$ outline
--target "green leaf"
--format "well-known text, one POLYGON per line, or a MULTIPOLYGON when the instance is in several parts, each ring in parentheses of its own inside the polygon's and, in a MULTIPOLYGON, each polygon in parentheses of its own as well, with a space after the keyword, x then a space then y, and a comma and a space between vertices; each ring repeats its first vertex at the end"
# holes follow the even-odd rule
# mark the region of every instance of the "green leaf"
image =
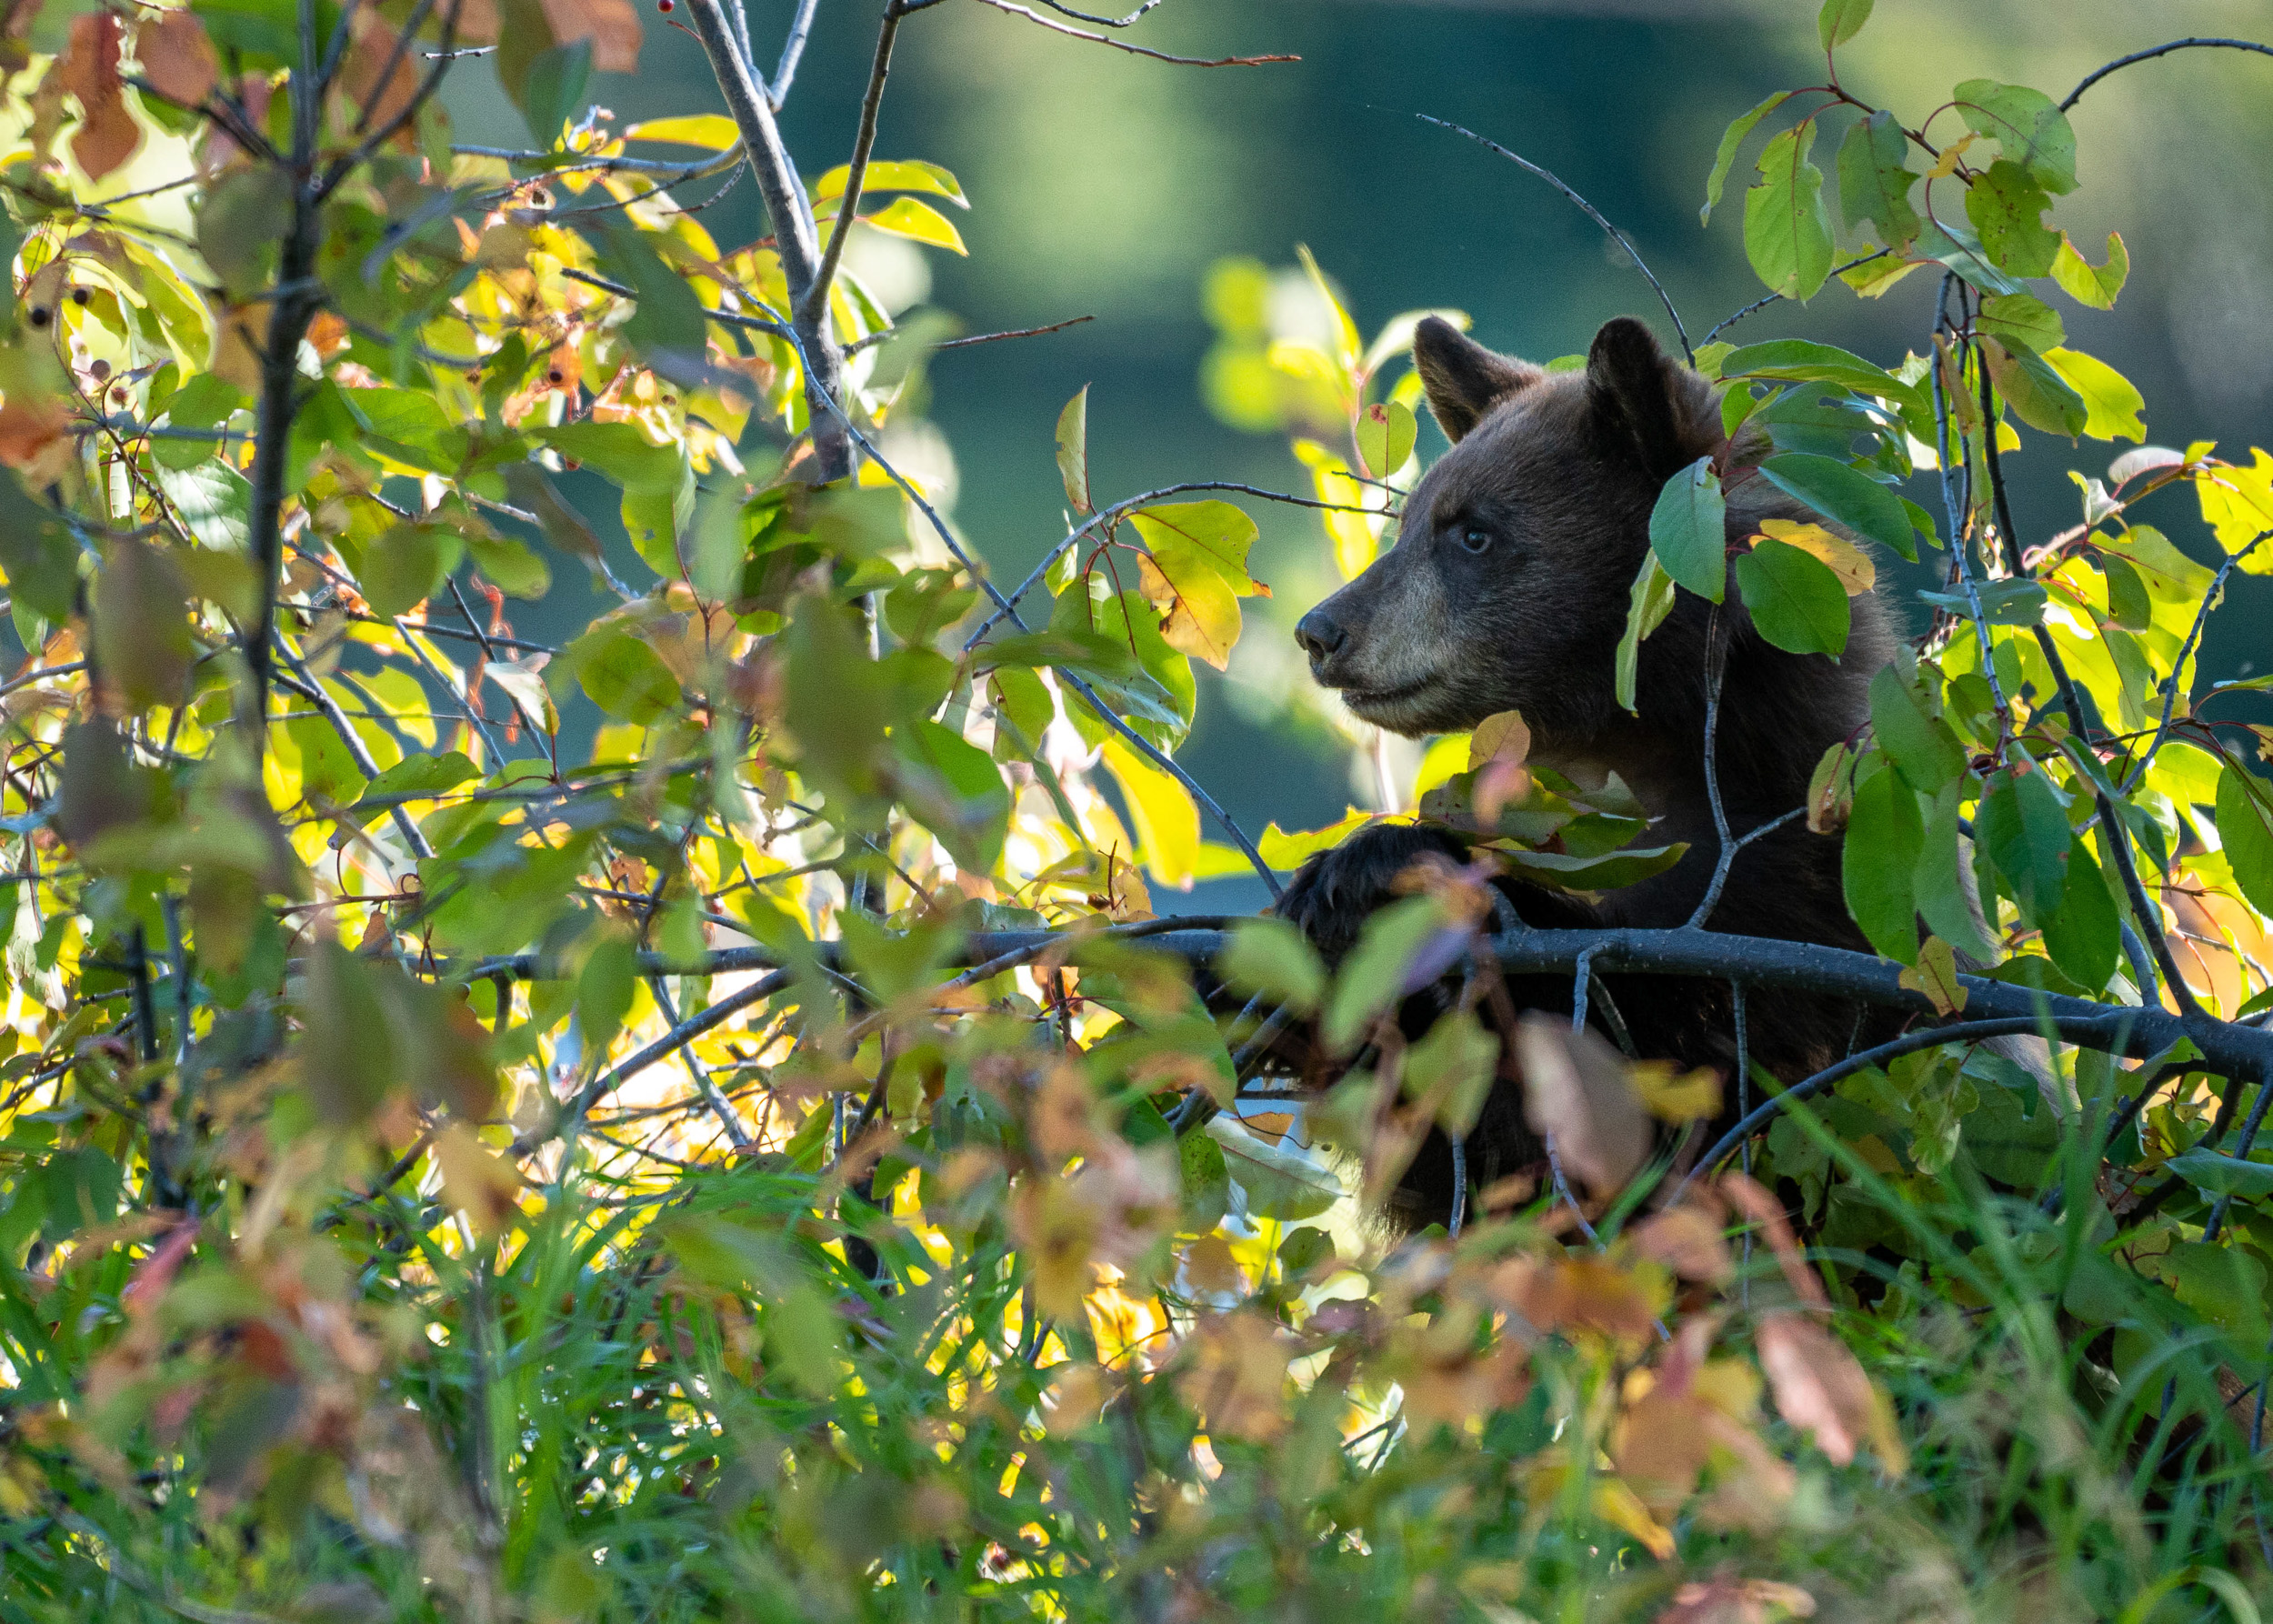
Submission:
POLYGON ((1495 1076, 1500 1041, 1467 1009, 1457 1009, 1436 1021, 1427 1034, 1407 1050, 1401 1081, 1405 1096, 1417 1102, 1434 1101, 1433 1118, 1448 1136, 1463 1139, 1474 1129, 1495 1076))
POLYGON ((1076 514, 1087 514, 1093 510, 1088 476, 1086 444, 1086 401, 1089 387, 1086 384, 1062 409, 1056 429, 1056 450, 1057 465, 1069 503, 1076 514))
POLYGON ((1918 176, 1907 167, 1908 141, 1892 113, 1881 109, 1853 124, 1841 142, 1836 164, 1842 216, 1850 228, 1870 224, 1886 247, 1898 254, 1916 239, 1921 224, 1908 196, 1918 176))
POLYGON ((1787 453, 1770 457, 1761 465, 1760 473, 1769 483, 1815 511, 1866 538, 1889 547, 1912 563, 1918 556, 1909 516, 1894 492, 1836 458, 1807 453, 1787 453))
POLYGON ((2042 351, 2042 358, 2081 400, 2088 415, 2081 432, 2090 437, 2104 439, 2128 438, 2143 445, 2147 428, 2140 415, 2144 406, 2143 396, 2128 379, 2098 358, 2073 349, 2054 348, 2042 351))
POLYGON ((1356 446, 1367 469, 1376 479, 1387 479, 1404 466, 1414 452, 1417 435, 1417 421, 1411 409, 1400 400, 1370 404, 1360 412, 1355 429, 1356 446))
POLYGON ((1823 47, 1827 52, 1855 36, 1865 25, 1872 12, 1873 0, 1825 0, 1818 13, 1818 35, 1823 47))
POLYGON ((1929 220, 1922 225, 1914 250, 1938 263, 1979 291, 1991 294, 2022 291, 2023 285, 1993 263, 1981 240, 1971 228, 1947 216, 1938 221, 1929 220))
POLYGON ((2169 1158, 2165 1167, 2198 1188, 2215 1196, 2236 1196, 2254 1200, 2273 1194, 2273 1164, 2244 1159, 2199 1147, 2169 1158))
POLYGON ((463 541, 456 532, 436 523, 405 523, 390 526, 365 549, 359 581, 373 613, 388 617, 403 614, 431 596, 456 566, 463 551, 463 541))
POLYGON ((700 370, 706 356, 706 316, 690 282, 680 271, 666 263, 649 244, 645 234, 620 220, 609 219, 599 235, 604 246, 603 264, 615 278, 633 287, 637 306, 620 330, 636 353, 651 365, 666 358, 676 375, 700 370))
MULTIPOLYGON (((2058 253, 2059 237, 2041 223, 2050 200, 2040 184, 2017 165, 2001 157, 1974 180, 1966 192, 1966 213, 1978 233, 1981 251, 1995 266, 2025 279, 2048 275, 2058 253)), ((2009 285, 1993 291, 2013 292, 2009 285)))
POLYGON ((1700 212, 1700 224, 1708 223, 1710 215, 1720 200, 1727 178, 1741 145, 1765 116, 1779 106, 1796 92, 1787 90, 1775 93, 1730 123, 1723 133, 1707 184, 1706 199, 1700 212))
POLYGON ((1708 455, 1670 476, 1662 488, 1647 526, 1652 551, 1676 583, 1716 604, 1724 600, 1727 580, 1726 506, 1720 483, 1708 455))
POLYGON ((2057 195, 2074 190, 2077 183, 2075 135, 2067 118, 2048 96, 2031 88, 1999 84, 1988 79, 1972 79, 1956 85, 1954 95, 1957 109, 1969 129, 1981 136, 1998 140, 2002 159, 2024 170, 2046 191, 2057 195))
POLYGON ((371 782, 365 792, 365 799, 439 795, 480 776, 480 770, 463 753, 454 750, 439 754, 408 754, 371 782))
POLYGON ((1959 827, 1959 802, 1966 787, 1962 780, 1953 780, 1942 786, 1928 807, 1921 831, 1919 853, 1913 883, 1918 912, 1938 939, 1984 962, 1995 957, 1996 946, 1977 922, 1964 871, 1966 855, 1959 827))
POLYGON ((1826 654, 1835 658, 1844 650, 1852 619, 1847 596, 1837 575, 1810 554, 1782 542, 1765 539, 1737 557, 1736 574, 1742 598, 1756 629, 1769 644, 1797 654, 1826 654))
POLYGON ((1615 678, 1617 702, 1625 710, 1635 714, 1639 645, 1667 618, 1676 600, 1676 586, 1653 550, 1646 554, 1641 567, 1629 589, 1629 610, 1616 654, 1615 678))
POLYGON ((1978 334, 1995 339, 2011 350, 2043 354, 2065 343, 2065 327, 2058 313, 2035 296, 2023 292, 1986 296, 1982 301, 1976 325, 1978 334))
MULTIPOLYGON (((2008 579, 1981 582, 1975 586, 1983 622, 1987 625, 2025 627, 2039 625, 2048 596, 2041 583, 2026 579, 2008 579)), ((1945 592, 1918 592, 1918 599, 1968 619, 1972 618, 1972 604, 1961 591, 1945 592)))
POLYGON ((541 557, 517 538, 489 534, 469 534, 464 538, 472 561, 488 580, 508 595, 526 600, 541 599, 551 586, 549 570, 541 557))
POLYGON ((625 490, 676 492, 686 466, 683 450, 676 444, 655 445, 636 425, 626 422, 605 423, 587 420, 539 428, 533 431, 563 456, 595 469, 625 490))
POLYGON ((561 141, 565 125, 576 117, 590 78, 593 51, 590 38, 554 45, 539 54, 530 62, 521 81, 519 100, 527 124, 538 149, 549 151, 561 141))
POLYGON ((1812 120, 1772 136, 1757 161, 1758 181, 1746 195, 1745 239, 1747 256, 1757 274, 1772 292, 1803 301, 1812 297, 1828 276, 1833 258, 1833 236, 1821 192, 1823 175, 1807 158, 1816 133, 1812 120))
POLYGON ((676 677, 651 647, 624 626, 604 623, 563 647, 562 660, 590 699, 609 716, 643 726, 659 720, 679 703, 683 693, 676 677))
POLYGON ((1594 856, 1530 850, 1520 847, 1495 845, 1511 869, 1522 877, 1559 889, 1585 892, 1610 891, 1637 883, 1672 867, 1690 849, 1686 842, 1647 848, 1625 847, 1594 856))
POLYGON ((978 874, 990 871, 1000 858, 1012 806, 1008 788, 992 758, 953 729, 924 717, 896 727, 892 737, 897 791, 910 811, 944 843, 960 866, 978 874))
POLYGON ((2049 274, 2058 286, 2079 303, 2097 309, 2111 309, 2127 279, 2129 267, 2128 247, 2118 233, 2110 232, 2107 245, 2108 256, 2106 265, 2096 268, 2089 264, 2064 231, 2049 274))
POLYGON ((1236 992, 1265 995, 1271 1002, 1290 1007, 1297 1016, 1315 1012, 1327 988, 1327 971, 1316 950, 1292 923, 1272 919, 1240 921, 1228 934, 1224 949, 1215 960, 1215 972, 1236 992))
POLYGON ((2133 631, 2144 631, 2151 625, 2153 606, 2149 591, 2139 573, 2130 562, 2111 553, 2102 552, 2097 560, 2106 580, 2109 617, 2120 627, 2133 631))
POLYGON ((1998 393, 2021 420, 2035 428, 2073 439, 2084 433, 2090 413, 2080 395, 2048 361, 2027 350, 2009 350, 1993 339, 1983 339, 1979 350, 1998 393))
POLYGON ((1849 912, 1875 950, 1905 965, 1915 963, 1918 950, 1914 875, 1923 841, 1923 820, 1918 796, 1892 770, 1881 770, 1858 785, 1850 813, 1842 854, 1844 892, 1849 912))
POLYGON ((1976 835, 2028 924, 2038 925, 2062 904, 2068 887, 2067 867, 2073 838, 2062 798, 2041 770, 2021 768, 1991 774, 1976 812, 1976 835))
POLYGON ((1321 1027, 1321 1042, 1335 1055, 1347 1054, 1400 996, 1406 971, 1424 943, 1447 925, 1443 906, 1432 897, 1417 896, 1396 900, 1373 913, 1337 974, 1321 1027))
POLYGON ((1922 794, 1933 795, 1964 773, 1968 754, 1945 722, 1927 710, 1914 687, 1895 665, 1888 665, 1873 677, 1868 691, 1875 741, 1908 783, 1922 794))
POLYGON ((1861 393, 1906 404, 1921 403, 1917 389, 1867 359, 1835 346, 1800 339, 1782 339, 1738 347, 1723 356, 1720 371, 1724 379, 1742 376, 1832 383, 1861 393))
POLYGON ((2093 993, 2105 987, 2118 967, 2120 947, 2120 917, 2103 872, 2084 839, 2072 837, 2067 862, 2066 882, 2059 907, 2041 921, 2045 948, 2057 967, 2093 993))
POLYGON ((2229 762, 2220 773, 2215 810, 2217 829, 2236 881, 2247 899, 2262 913, 2273 913, 2273 787, 2229 762))

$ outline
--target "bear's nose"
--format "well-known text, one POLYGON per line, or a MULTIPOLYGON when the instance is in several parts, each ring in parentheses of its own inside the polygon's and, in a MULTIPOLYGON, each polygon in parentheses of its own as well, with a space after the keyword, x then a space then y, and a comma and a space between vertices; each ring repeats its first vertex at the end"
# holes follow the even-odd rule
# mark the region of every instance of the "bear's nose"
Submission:
POLYGON ((1299 621, 1295 630, 1295 637, 1314 664, 1323 661, 1339 650, 1347 639, 1347 632, 1321 606, 1311 609, 1299 621))

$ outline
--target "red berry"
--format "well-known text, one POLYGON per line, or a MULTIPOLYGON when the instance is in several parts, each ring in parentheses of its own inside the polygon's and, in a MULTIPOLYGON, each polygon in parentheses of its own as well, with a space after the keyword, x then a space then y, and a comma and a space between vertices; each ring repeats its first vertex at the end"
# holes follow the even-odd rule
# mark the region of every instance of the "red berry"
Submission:
POLYGON ((667 14, 675 8, 675 0, 656 0, 657 10, 662 13, 667 14))

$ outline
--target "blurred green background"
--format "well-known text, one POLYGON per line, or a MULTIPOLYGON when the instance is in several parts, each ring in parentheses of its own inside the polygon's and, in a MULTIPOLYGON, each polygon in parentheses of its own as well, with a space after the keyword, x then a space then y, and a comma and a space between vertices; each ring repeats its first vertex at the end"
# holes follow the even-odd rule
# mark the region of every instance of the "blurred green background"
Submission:
MULTIPOLYGON (((1677 301, 1693 338, 1761 291, 1740 252, 1742 162, 1709 231, 1698 228, 1703 178, 1722 125, 1771 90, 1821 78, 1812 0, 1170 0, 1123 37, 1188 55, 1293 52, 1299 64, 1206 69, 1169 65, 1059 35, 966 0, 949 0, 903 26, 876 152, 943 163, 961 178, 974 207, 956 217, 972 257, 926 253, 930 298, 978 333, 1096 316, 1068 332, 943 355, 933 365, 931 414, 953 450, 953 518, 999 578, 1016 579, 1066 528, 1050 436, 1059 407, 1088 383, 1092 485, 1102 501, 1186 479, 1230 478, 1299 493, 1309 488, 1282 435, 1242 435, 1209 416, 1197 382, 1211 336, 1199 297, 1207 266, 1231 254, 1287 266, 1306 242, 1344 293, 1367 338, 1392 314, 1423 305, 1464 308, 1485 343, 1538 359, 1581 350, 1602 319, 1630 312, 1673 336, 1649 287, 1580 214, 1537 179, 1415 114, 1464 123, 1556 171, 1625 229, 1677 301)), ((2056 295, 2073 344, 2108 359, 2143 389, 2153 442, 2217 439, 2232 452, 2273 437, 2273 62, 2235 52, 2191 51, 2129 69, 2090 92, 2076 110, 2083 187, 2054 216, 2098 257, 2108 229, 2124 232, 2134 271, 2115 313, 2090 312, 2056 295)), ((1255 567, 1277 596, 1249 603, 1249 630, 1228 681, 1203 671, 1199 721, 1180 757, 1248 828, 1314 827, 1367 799, 1343 738, 1272 693, 1302 679, 1287 628, 1335 580, 1316 516, 1250 501, 1263 529, 1255 567)), ((2273 35, 2273 7, 2263 4, 2121 5, 2113 0, 1884 0, 1839 64, 1853 91, 1915 123, 1964 78, 1987 75, 2062 95, 2099 63, 2180 35, 2273 35)), ((825 0, 782 124, 808 177, 848 155, 881 7, 825 0)), ((1737 329, 1745 340, 1805 333, 1892 363, 1925 340, 1934 282, 1919 274, 1873 303, 1830 284, 1810 307, 1772 306, 1737 329)), ((696 42, 651 11, 640 73, 596 79, 592 95, 625 120, 720 107, 696 42)), ((2112 452, 2031 435, 2011 468, 2020 528, 2038 540, 2081 516, 2068 469, 2101 473, 2112 452)), ((447 94, 460 139, 520 146, 527 134, 479 60, 447 94)), ((2207 663, 2223 676, 2273 658, 2261 627, 2273 593, 2248 578, 2207 663)), ((745 179, 706 213, 706 225, 727 246, 764 230, 756 189, 745 179)), ((1257 882, 1211 881, 1165 908, 1251 909, 1266 899, 1257 882)), ((2182 493, 2146 516, 2199 557, 2214 546, 2182 493)), ((793 0, 750 0, 761 62, 770 65, 793 0)), ((615 504, 596 486, 587 505, 605 521, 615 504)))

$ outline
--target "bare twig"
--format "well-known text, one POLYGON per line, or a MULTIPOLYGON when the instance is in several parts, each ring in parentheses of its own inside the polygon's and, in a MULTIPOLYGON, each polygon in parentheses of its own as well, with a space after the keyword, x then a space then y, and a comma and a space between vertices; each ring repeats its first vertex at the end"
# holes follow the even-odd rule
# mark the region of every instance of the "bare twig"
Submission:
POLYGON ((1006 14, 1016 15, 1055 32, 1173 65, 1208 67, 1264 65, 1298 62, 1301 57, 1290 55, 1269 55, 1207 59, 1175 55, 1056 22, 1011 0, 979 0, 983 4, 1006 14))
MULTIPOLYGON (((1044 336, 1097 319, 1094 315, 1085 315, 1049 325, 943 340, 929 346, 934 352, 965 348, 1003 340, 1044 336)), ((888 327, 862 337, 846 346, 845 353, 848 356, 897 336, 900 331, 899 327, 888 327)))
POLYGON ((1611 240, 1627 254, 1658 296, 1671 320, 1687 359, 1694 365, 1695 353, 1674 302, 1627 235, 1610 222, 1594 205, 1550 171, 1518 154, 1464 126, 1423 114, 1415 115, 1424 122, 1457 133, 1512 162, 1528 173, 1550 185, 1588 216, 1611 240))
POLYGON ((808 37, 817 0, 800 0, 767 94, 770 107, 777 114, 784 105, 791 87, 808 37))
POLYGON ((2105 77, 2125 67, 2185 49, 2208 47, 2227 48, 2273 55, 2273 45, 2235 38, 2209 37, 2186 37, 2128 55, 2101 66, 2086 76, 2058 105, 2063 114, 2071 109, 2087 91, 2105 77))
MULTIPOLYGON (((774 105, 758 81, 720 0, 687 0, 687 12, 741 136, 781 260, 792 312, 804 312, 820 265, 817 226, 774 116, 774 105)), ((828 337, 826 305, 810 320, 798 323, 797 336, 813 426, 816 482, 826 483, 846 476, 852 468, 850 442, 834 426, 843 419, 834 406, 843 386, 841 355, 828 337)))
MULTIPOLYGON (((1712 344, 1724 330, 1759 310, 1785 299, 1786 296, 1780 293, 1770 293, 1746 305, 1718 323, 1706 334, 1700 343, 1706 346, 1712 344)), ((1882 248, 1862 256, 1833 269, 1828 275, 1836 276, 1885 256, 1889 251, 1882 248)))
POLYGON ((793 306, 801 327, 808 328, 825 317, 832 285, 858 210, 873 147, 896 31, 906 12, 902 0, 887 0, 864 95, 858 126, 835 222, 811 284, 793 306))

